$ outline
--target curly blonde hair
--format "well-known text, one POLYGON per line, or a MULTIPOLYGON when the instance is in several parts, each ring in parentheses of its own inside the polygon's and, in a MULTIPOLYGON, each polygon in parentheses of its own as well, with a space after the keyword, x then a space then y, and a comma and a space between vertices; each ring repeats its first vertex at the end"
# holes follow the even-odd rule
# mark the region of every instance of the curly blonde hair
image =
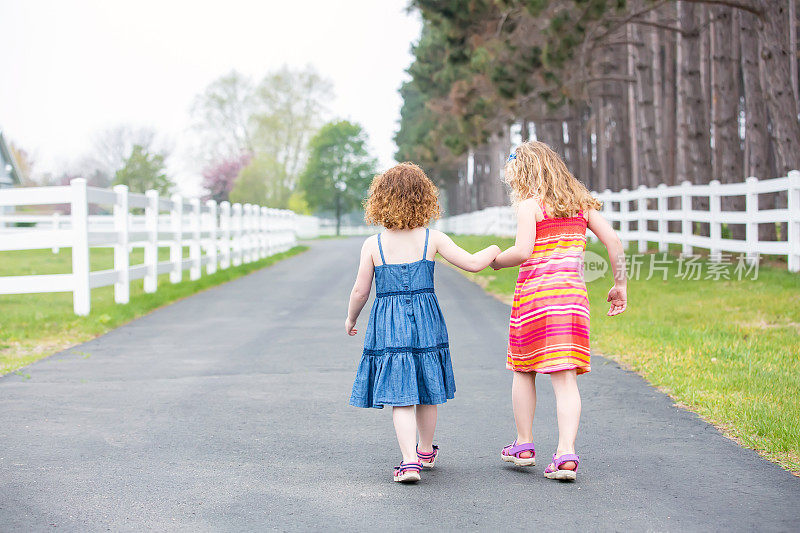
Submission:
POLYGON ((520 201, 537 196, 551 211, 550 216, 558 218, 574 217, 580 210, 599 209, 603 204, 591 195, 585 186, 572 175, 559 155, 546 144, 538 141, 528 141, 517 147, 514 153, 515 158, 510 158, 505 167, 505 181, 510 186, 512 202, 516 206, 520 201))
POLYGON ((375 176, 369 188, 369 195, 364 204, 366 222, 381 225, 388 229, 411 229, 424 226, 441 215, 438 200, 438 189, 419 166, 408 161, 395 166, 384 172, 375 176))

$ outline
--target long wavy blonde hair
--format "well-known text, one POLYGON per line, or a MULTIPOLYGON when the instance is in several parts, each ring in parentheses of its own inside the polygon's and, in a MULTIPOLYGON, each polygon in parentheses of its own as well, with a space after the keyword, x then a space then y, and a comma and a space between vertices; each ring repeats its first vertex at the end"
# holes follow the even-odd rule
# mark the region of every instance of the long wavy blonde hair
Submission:
POLYGON ((557 218, 565 218, 575 216, 580 210, 599 209, 602 203, 591 195, 585 186, 572 175, 559 155, 546 144, 538 141, 528 141, 517 147, 514 153, 515 157, 509 159, 505 167, 505 181, 510 186, 512 203, 516 206, 520 201, 536 196, 547 206, 550 216, 557 218))

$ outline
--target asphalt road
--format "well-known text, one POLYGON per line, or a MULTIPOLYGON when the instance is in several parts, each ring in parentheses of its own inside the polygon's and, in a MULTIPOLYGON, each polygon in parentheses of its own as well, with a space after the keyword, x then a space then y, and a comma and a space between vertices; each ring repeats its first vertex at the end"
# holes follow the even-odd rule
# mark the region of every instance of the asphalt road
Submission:
POLYGON ((389 410, 360 410, 347 404, 363 337, 346 338, 343 328, 347 299, 357 264, 359 239, 316 241, 309 252, 161 309, 92 341, 27 367, 28 379, 14 374, 0 378, 0 531, 206 530, 525 530, 529 529, 659 531, 797 531, 800 527, 800 480, 729 440, 693 414, 680 409, 637 376, 600 357, 593 357, 592 372, 579 378, 584 408, 578 447, 582 460, 577 483, 565 484, 544 479, 542 471, 557 441, 552 391, 547 377, 539 377, 539 406, 534 429, 539 466, 521 470, 500 461, 499 450, 515 436, 509 396, 511 374, 504 368, 508 308, 447 267, 437 266, 437 290, 448 325, 458 391, 455 399, 441 408, 437 442, 442 447, 436 469, 412 487, 392 483, 390 469, 400 461, 389 410))

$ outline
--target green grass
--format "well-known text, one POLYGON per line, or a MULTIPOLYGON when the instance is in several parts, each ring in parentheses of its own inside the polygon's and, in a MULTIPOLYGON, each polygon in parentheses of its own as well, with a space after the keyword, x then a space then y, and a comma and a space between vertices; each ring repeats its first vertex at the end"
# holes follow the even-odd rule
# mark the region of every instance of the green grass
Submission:
MULTIPOLYGON (((760 267, 757 280, 684 280, 676 278, 677 258, 673 256, 666 282, 659 276, 646 281, 650 257, 646 256, 642 278, 628 282, 629 305, 626 312, 616 317, 607 317, 606 294, 611 285, 611 274, 587 284, 591 309, 591 345, 594 350, 623 364, 675 399, 678 404, 696 412, 742 445, 752 449, 796 474, 800 474, 800 276, 779 268, 760 267)), ((492 293, 510 302, 518 270, 514 268, 495 272, 490 269, 469 276, 492 293)), ((495 242, 504 248, 513 244, 512 239, 477 236, 455 236, 454 241, 473 252, 495 242)), ((587 248, 606 258, 605 248, 591 243, 587 248)))
MULTIPOLYGON (((66 348, 93 338, 162 306, 211 287, 234 279, 306 250, 306 246, 297 246, 286 252, 246 264, 219 271, 212 275, 204 275, 198 280, 188 281, 188 271, 184 271, 184 281, 176 284, 169 283, 169 274, 160 275, 156 293, 144 293, 142 280, 132 281, 130 289, 130 303, 123 305, 114 303, 113 286, 93 289, 91 298, 92 310, 88 317, 79 317, 73 314, 72 293, 0 295, 0 375, 11 372, 66 348)), ((71 249, 67 248, 54 255, 49 249, 0 253, 0 276, 35 274, 55 274, 71 272, 71 249)), ((90 251, 91 270, 113 268, 113 250, 109 248, 95 248, 90 251)), ((131 264, 140 264, 143 260, 143 249, 135 249, 131 254, 131 264)), ((166 247, 159 250, 159 260, 168 260, 169 251, 166 247)), ((184 249, 184 256, 188 256, 188 249, 184 249)))

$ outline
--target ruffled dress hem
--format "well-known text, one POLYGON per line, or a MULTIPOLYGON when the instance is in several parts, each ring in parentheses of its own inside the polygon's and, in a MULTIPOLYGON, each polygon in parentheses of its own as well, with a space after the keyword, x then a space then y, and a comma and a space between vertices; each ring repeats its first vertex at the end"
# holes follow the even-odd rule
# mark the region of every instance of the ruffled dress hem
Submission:
POLYGON ((454 397, 456 389, 448 345, 443 344, 434 347, 426 348, 399 348, 365 349, 362 356, 350 400, 350 405, 363 408, 381 408, 387 406, 434 405, 442 404, 454 397))

